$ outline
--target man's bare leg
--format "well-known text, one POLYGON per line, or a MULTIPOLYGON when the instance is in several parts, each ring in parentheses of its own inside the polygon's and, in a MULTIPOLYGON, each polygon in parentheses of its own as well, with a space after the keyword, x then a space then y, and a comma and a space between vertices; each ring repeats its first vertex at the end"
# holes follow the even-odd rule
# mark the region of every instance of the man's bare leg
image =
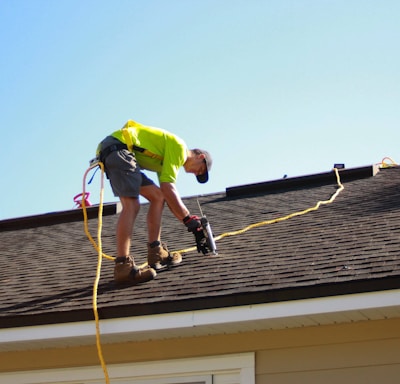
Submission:
POLYGON ((150 202, 147 218, 148 236, 148 242, 152 243, 155 241, 160 241, 161 231, 161 226, 162 214, 164 207, 165 202, 164 197, 160 189, 155 185, 142 186, 139 193, 150 202))
POLYGON ((168 251, 165 244, 161 244, 161 226, 162 214, 165 203, 164 196, 160 188, 155 185, 150 185, 141 187, 140 194, 147 199, 150 203, 147 219, 148 231, 148 264, 156 270, 159 270, 169 266, 177 265, 182 261, 182 257, 179 253, 175 252, 171 254, 168 251))
POLYGON ((135 221, 140 208, 139 199, 132 197, 119 197, 122 205, 122 210, 119 217, 116 230, 117 244, 117 256, 127 256, 130 254, 131 238, 135 221))

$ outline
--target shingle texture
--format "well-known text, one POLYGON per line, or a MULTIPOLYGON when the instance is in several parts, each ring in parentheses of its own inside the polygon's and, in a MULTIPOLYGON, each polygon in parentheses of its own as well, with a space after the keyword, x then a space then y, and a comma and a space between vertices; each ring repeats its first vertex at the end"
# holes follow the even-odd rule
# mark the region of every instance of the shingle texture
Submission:
MULTIPOLYGON (((381 169, 376 176, 355 178, 343 181, 344 189, 332 204, 322 205, 318 210, 280 222, 258 227, 241 234, 223 238, 217 242, 218 256, 205 256, 194 251, 185 254, 181 266, 158 274, 155 280, 139 286, 116 286, 113 281, 113 262, 103 258, 98 297, 99 314, 103 318, 158 313, 276 301, 396 288, 400 287, 400 168, 381 169)), ((98 255, 84 233, 82 216, 73 211, 77 218, 68 220, 66 214, 49 221, 41 218, 0 222, 0 326, 6 327, 92 319, 92 296, 98 255)), ((266 183, 255 191, 250 186, 241 188, 239 193, 218 193, 198 197, 201 206, 211 224, 215 235, 239 230, 251 224, 274 219, 314 206, 319 201, 328 200, 337 189, 336 175, 332 172, 298 184, 275 183, 272 191, 266 183)), ((172 251, 194 246, 194 237, 171 214, 166 207, 163 219, 163 239, 172 251)), ((146 220, 147 204, 142 204, 133 236, 132 252, 138 265, 146 261, 146 220)), ((115 230, 118 214, 104 215, 102 232, 103 252, 113 255, 115 247, 115 230)), ((194 215, 198 213, 197 197, 182 199, 194 215)), ((98 219, 92 215, 88 225, 94 237, 98 227, 98 219)))

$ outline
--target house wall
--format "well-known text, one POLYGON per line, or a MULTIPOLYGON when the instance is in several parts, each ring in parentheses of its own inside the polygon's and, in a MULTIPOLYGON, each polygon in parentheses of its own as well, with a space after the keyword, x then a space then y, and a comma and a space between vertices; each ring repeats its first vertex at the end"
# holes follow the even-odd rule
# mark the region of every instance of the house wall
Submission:
MULTIPOLYGON (((188 358, 255 352, 256 384, 318 383, 331 384, 340 382, 356 384, 364 384, 380 382, 387 384, 397 383, 400 376, 400 318, 386 320, 366 321, 347 324, 328 325, 278 330, 270 330, 228 335, 217 335, 177 339, 158 340, 146 342, 130 342, 111 345, 103 345, 103 354, 108 366, 115 364, 144 362, 188 358)), ((94 346, 0 353, 0 372, 37 370, 98 365, 97 351, 94 346)))

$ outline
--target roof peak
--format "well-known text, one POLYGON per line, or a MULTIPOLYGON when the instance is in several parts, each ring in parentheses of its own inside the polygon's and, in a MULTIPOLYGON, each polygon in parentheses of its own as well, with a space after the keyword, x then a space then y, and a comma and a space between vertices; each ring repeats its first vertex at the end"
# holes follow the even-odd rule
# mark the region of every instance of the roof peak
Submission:
MULTIPOLYGON (((328 184, 335 180, 335 174, 333 168, 331 171, 327 172, 289 178, 283 177, 285 178, 264 182, 230 187, 226 188, 226 193, 227 197, 235 197, 253 194, 256 194, 268 192, 276 192, 292 188, 307 187, 312 187, 316 185, 328 184)), ((379 171, 379 167, 376 165, 370 165, 368 166, 345 169, 346 168, 339 169, 339 174, 342 181, 350 181, 375 176, 379 171)))

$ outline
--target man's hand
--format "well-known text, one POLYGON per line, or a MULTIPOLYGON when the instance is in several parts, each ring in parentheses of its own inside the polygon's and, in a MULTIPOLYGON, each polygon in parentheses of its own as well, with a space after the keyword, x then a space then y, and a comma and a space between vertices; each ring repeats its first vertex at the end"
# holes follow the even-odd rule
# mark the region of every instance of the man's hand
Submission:
POLYGON ((193 233, 195 234, 200 231, 201 231, 201 222, 199 217, 194 215, 187 215, 183 220, 183 222, 188 229, 188 231, 193 233))
POLYGON ((204 255, 208 253, 207 240, 203 230, 200 218, 197 216, 193 216, 187 215, 183 220, 183 221, 185 225, 188 229, 188 231, 193 233, 195 237, 196 242, 197 250, 200 254, 201 251, 204 255))

